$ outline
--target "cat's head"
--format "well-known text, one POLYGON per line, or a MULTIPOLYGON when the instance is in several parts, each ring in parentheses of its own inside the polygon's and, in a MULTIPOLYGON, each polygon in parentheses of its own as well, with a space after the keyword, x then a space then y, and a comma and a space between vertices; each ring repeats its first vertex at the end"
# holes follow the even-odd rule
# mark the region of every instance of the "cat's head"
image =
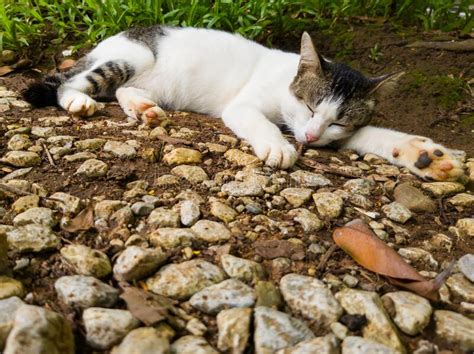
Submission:
POLYGON ((322 146, 334 141, 346 138, 353 134, 357 129, 366 125, 370 122, 377 102, 389 92, 403 72, 369 78, 343 64, 330 62, 317 54, 309 34, 305 32, 302 37, 301 44, 301 53, 298 71, 290 87, 291 92, 308 111, 308 119, 293 127, 296 139, 302 143, 322 146))

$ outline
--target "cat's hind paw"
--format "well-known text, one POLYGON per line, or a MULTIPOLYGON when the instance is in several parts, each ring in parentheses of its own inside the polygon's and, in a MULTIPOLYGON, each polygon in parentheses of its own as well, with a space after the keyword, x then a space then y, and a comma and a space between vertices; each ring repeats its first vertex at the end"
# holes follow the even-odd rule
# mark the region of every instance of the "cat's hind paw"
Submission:
POLYGON ((271 167, 277 168, 286 169, 294 165, 297 159, 298 155, 296 150, 293 145, 286 141, 280 142, 260 142, 254 146, 254 150, 257 156, 263 161, 265 161, 265 164, 271 167))
POLYGON ((450 181, 459 179, 464 173, 463 164, 460 160, 463 152, 456 150, 450 150, 441 145, 435 143, 430 139, 422 137, 413 137, 392 150, 392 155, 397 164, 406 167, 415 174, 425 179, 429 179, 439 181, 450 181))
POLYGON ((71 114, 85 117, 92 116, 97 110, 98 106, 96 101, 89 96, 81 92, 77 91, 64 94, 59 103, 61 106, 71 114))
POLYGON ((154 126, 158 125, 160 121, 166 118, 166 114, 159 106, 155 105, 153 106, 148 108, 141 114, 141 118, 145 125, 150 126, 154 126))

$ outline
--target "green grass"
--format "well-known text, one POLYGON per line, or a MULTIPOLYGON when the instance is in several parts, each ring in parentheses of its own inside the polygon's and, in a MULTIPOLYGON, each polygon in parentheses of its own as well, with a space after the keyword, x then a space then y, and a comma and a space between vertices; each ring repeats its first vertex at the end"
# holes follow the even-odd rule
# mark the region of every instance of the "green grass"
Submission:
POLYGON ((468 11, 469 0, 312 0, 302 1, 280 0, 260 1, 254 0, 106 0, 0 0, 0 49, 8 48, 12 49, 39 48, 45 45, 76 42, 80 46, 93 44, 110 35, 133 26, 159 23, 180 26, 192 26, 221 29, 240 33, 249 38, 270 42, 275 37, 282 37, 292 32, 299 33, 304 29, 327 28, 337 22, 347 21, 354 16, 382 17, 405 24, 418 25, 425 29, 457 30, 468 32, 473 28, 473 14, 468 11), (463 18, 458 15, 462 12, 466 14, 463 18))

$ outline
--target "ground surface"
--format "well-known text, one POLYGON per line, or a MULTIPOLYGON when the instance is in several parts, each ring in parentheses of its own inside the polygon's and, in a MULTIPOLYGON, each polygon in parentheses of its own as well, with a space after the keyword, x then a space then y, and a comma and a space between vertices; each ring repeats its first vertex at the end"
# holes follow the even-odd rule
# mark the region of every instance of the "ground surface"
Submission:
MULTIPOLYGON (((366 160, 349 152, 338 152, 324 149, 306 151, 306 157, 330 168, 332 172, 321 173, 330 181, 329 185, 306 186, 290 176, 299 169, 320 173, 303 164, 288 171, 275 171, 260 166, 244 168, 250 156, 229 157, 229 150, 252 154, 247 145, 231 137, 232 133, 217 120, 194 114, 171 112, 162 129, 154 132, 135 125, 124 126, 125 116, 116 104, 110 103, 94 117, 86 120, 74 117, 61 119, 66 113, 56 108, 34 109, 19 107, 15 97, 36 74, 30 71, 1 78, 0 85, 13 92, 0 91, 0 98, 8 101, 9 108, 0 114, 0 156, 5 156, 11 148, 8 144, 15 131, 26 136, 25 150, 37 152, 41 159, 29 172, 7 183, 30 194, 44 188, 46 197, 60 191, 81 199, 81 207, 104 200, 124 200, 102 220, 95 215, 95 229, 68 233, 55 224, 52 231, 61 239, 53 250, 37 252, 14 252, 10 246, 9 263, 16 268, 11 275, 24 285, 26 302, 52 309, 65 315, 74 330, 78 352, 92 352, 79 308, 59 299, 53 283, 62 276, 84 273, 61 256, 59 250, 70 244, 82 244, 105 253, 112 264, 126 247, 133 245, 147 247, 156 244, 149 238, 152 231, 164 227, 184 227, 181 206, 184 199, 200 206, 199 219, 220 222, 230 231, 230 236, 211 241, 200 236, 190 244, 179 242, 173 247, 164 248, 168 263, 179 263, 191 259, 204 259, 219 266, 223 254, 229 254, 260 263, 266 275, 260 277, 278 286, 283 274, 296 273, 324 280, 334 294, 348 286, 383 294, 398 290, 382 278, 360 267, 340 249, 335 249, 326 263, 321 260, 333 243, 331 237, 334 227, 358 217, 380 223, 371 225, 385 241, 397 249, 416 248, 405 255, 419 271, 439 273, 450 261, 474 252, 473 235, 461 227, 454 228, 460 219, 472 218, 474 210, 470 188, 456 185, 457 190, 436 196, 428 191, 429 187, 405 171, 391 168, 377 160, 366 160), (421 190, 434 202, 433 210, 414 212, 406 223, 390 221, 381 208, 394 200, 393 189, 403 182, 408 182, 421 190), (331 196, 339 195, 344 205, 337 216, 325 215, 308 196, 297 207, 281 192, 287 188, 309 188, 314 192, 332 192, 331 196), (85 160, 93 158, 105 162, 109 168, 102 176, 86 177, 76 172, 85 160), (162 208, 169 214, 154 223, 148 215, 151 210, 139 215, 131 206, 142 200, 149 202, 144 196, 154 196, 151 209, 162 208), (200 166, 209 178, 194 183, 173 168, 180 164, 200 166), (201 152, 196 161, 166 163, 168 155, 181 147, 201 152), (344 183, 357 177, 374 181, 364 196, 358 196, 344 183), (252 181, 243 185, 240 195, 225 186, 234 179, 252 181), (93 148, 82 146, 76 142, 94 138, 105 139, 93 148), (104 149, 106 140, 126 143, 117 148, 104 149), (70 163, 66 156, 83 152, 90 154, 70 163), (463 204, 450 199, 465 189, 463 204), (231 216, 215 206, 216 199, 226 205, 231 216), (291 209, 303 208, 309 213, 299 218, 291 209), (445 234, 442 245, 435 245, 439 233, 445 234), (378 213, 373 220, 366 215, 366 210, 378 213), (173 175, 165 184, 162 175, 173 175), (347 274, 359 280, 352 284, 347 274), (54 166, 49 160, 45 147, 54 161, 54 166), (301 218, 312 225, 303 226, 301 218), (263 242, 275 239, 275 245, 263 242), (125 148, 127 157, 120 157, 125 148), (279 251, 269 252, 273 246, 279 251)), ((364 72, 376 75, 401 69, 407 71, 392 99, 382 103, 375 124, 429 137, 450 147, 466 151, 468 158, 474 155, 473 132, 474 126, 472 97, 467 83, 473 76, 474 54, 442 52, 426 49, 407 49, 404 44, 422 36, 387 28, 356 27, 331 39, 320 33, 315 35, 317 48, 329 57, 338 56, 364 72), (377 42, 381 47, 377 63, 369 58, 370 50, 377 42)), ((472 341, 451 337, 437 328, 432 317, 421 333, 411 336, 399 331, 401 341, 409 353, 422 345, 420 340, 425 339, 444 350, 461 353, 472 341)), ((473 315, 472 283, 462 277, 462 283, 451 286, 451 294, 441 302, 431 303, 434 310, 445 309, 464 314, 467 322, 473 315)), ((208 328, 203 335, 216 349, 218 331, 214 314, 205 314, 182 300, 179 305, 208 328)), ((1 195, 3 225, 12 225, 14 217, 28 208, 18 202, 19 194, 1 195)), ((306 322, 317 336, 326 335, 332 331, 313 318, 306 322)), ((43 199, 38 205, 55 210, 55 219, 77 216, 78 209, 66 214, 43 199)), ((295 307, 277 301, 274 306, 299 318, 304 318, 295 307)), ((23 167, 2 163, 1 178, 23 167)), ((98 276, 106 283, 118 288, 118 282, 110 272, 98 276)), ((172 324, 177 337, 194 332, 172 324)), ((137 281, 144 277, 135 277, 130 283, 149 290, 151 284, 137 281)), ((264 297, 256 283, 248 282, 256 289, 258 301, 264 297)), ((112 307, 126 308, 121 299, 112 307)), ((281 45, 291 50, 294 46, 285 41, 281 45)), ((254 347, 251 340, 246 352, 252 352, 254 347)), ((361 335, 360 327, 350 334, 361 335)))

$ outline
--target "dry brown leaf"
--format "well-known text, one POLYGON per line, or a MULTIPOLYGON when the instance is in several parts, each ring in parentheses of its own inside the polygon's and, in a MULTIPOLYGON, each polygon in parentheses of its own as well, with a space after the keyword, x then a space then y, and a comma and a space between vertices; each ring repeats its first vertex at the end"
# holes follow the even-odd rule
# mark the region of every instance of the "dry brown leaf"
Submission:
POLYGON ((290 258, 293 260, 300 260, 304 259, 305 255, 305 251, 303 245, 294 243, 287 240, 262 240, 254 243, 255 251, 257 254, 266 259, 274 259, 280 257, 285 257, 290 258))
POLYGON ((89 204, 86 208, 81 211, 76 217, 71 220, 69 224, 62 227, 62 229, 68 232, 86 231, 93 227, 94 223, 94 208, 93 204, 89 204))
POLYGON ((438 290, 450 273, 452 267, 448 267, 444 272, 440 273, 436 279, 432 280, 426 280, 395 251, 378 238, 366 224, 360 218, 347 223, 343 228, 338 228, 334 231, 333 236, 334 242, 347 253, 358 263, 362 266, 376 273, 386 276, 392 284, 405 288, 431 300, 438 300, 438 290))
POLYGON ((146 325, 151 326, 167 318, 168 316, 168 309, 173 306, 172 301, 168 298, 150 293, 135 287, 125 287, 123 292, 120 296, 126 303, 127 307, 132 314, 146 325))
POLYGON ((76 62, 76 60, 72 59, 66 59, 61 62, 61 63, 58 67, 59 71, 61 72, 65 72, 69 70, 73 67, 76 62))
POLYGON ((14 71, 15 69, 11 66, 1 66, 0 69, 0 76, 4 76, 14 71))

